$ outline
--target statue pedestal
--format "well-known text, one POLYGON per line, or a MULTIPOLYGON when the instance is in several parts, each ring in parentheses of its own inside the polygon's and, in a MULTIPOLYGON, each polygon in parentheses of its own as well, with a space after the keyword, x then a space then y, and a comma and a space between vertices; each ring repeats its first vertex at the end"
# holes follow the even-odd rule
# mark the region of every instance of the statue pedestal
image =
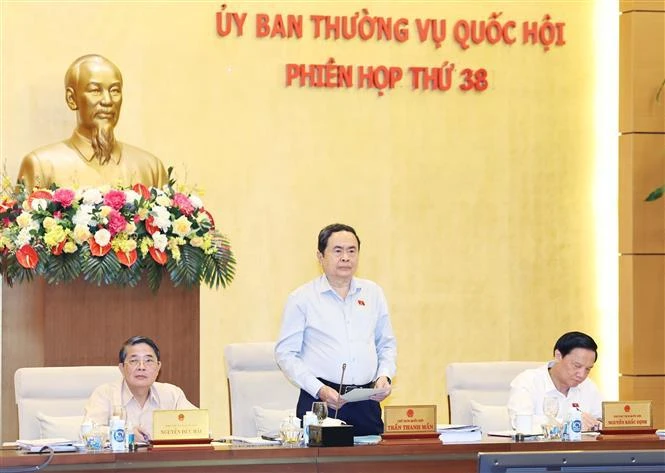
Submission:
POLYGON ((153 294, 146 285, 142 284, 135 288, 125 288, 113 286, 97 286, 82 281, 50 286, 40 277, 32 282, 9 287, 3 280, 2 295, 2 428, 0 435, 2 441, 15 441, 18 435, 17 414, 14 392, 14 373, 19 367, 46 366, 113 365, 118 363, 118 353, 123 341, 134 335, 145 335, 155 340, 161 351, 162 368, 158 380, 180 386, 193 404, 199 405, 199 326, 200 298, 198 289, 175 288, 165 277, 158 292, 153 294))

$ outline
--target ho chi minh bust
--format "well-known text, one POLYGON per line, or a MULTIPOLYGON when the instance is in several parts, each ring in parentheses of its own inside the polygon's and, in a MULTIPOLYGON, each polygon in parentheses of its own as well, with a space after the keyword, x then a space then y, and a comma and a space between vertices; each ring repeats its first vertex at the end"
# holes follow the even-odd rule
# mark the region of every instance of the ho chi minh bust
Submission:
POLYGON ((77 112, 77 126, 70 138, 61 142, 42 147, 30 153, 22 160, 19 171, 18 180, 23 180, 28 190, 34 187, 47 187, 54 183, 60 186, 96 186, 104 184, 121 185, 131 185, 141 183, 147 186, 160 187, 167 183, 167 176, 163 165, 159 159, 151 154, 138 148, 116 141, 113 132, 119 118, 122 101, 122 77, 118 68, 107 59, 99 55, 91 54, 76 59, 67 71, 65 78, 65 97, 68 107, 77 112))

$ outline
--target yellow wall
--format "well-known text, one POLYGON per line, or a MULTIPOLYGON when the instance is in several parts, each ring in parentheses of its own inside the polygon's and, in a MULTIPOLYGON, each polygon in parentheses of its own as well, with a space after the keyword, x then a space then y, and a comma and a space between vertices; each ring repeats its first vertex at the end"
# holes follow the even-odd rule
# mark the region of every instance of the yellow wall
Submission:
MULTIPOLYGON (((600 365, 615 366, 615 360, 603 358, 603 347, 617 344, 613 338, 600 338, 617 314, 601 312, 607 301, 598 296, 598 233, 616 234, 616 226, 598 229, 594 209, 598 170, 595 95, 601 77, 596 72, 597 7, 617 12, 615 4, 599 0, 582 2, 394 2, 228 3, 227 11, 249 13, 244 37, 217 37, 214 18, 221 2, 176 3, 132 3, 2 2, 2 141, 0 153, 9 176, 15 176, 21 156, 36 147, 68 137, 74 125, 74 115, 65 107, 62 81, 66 67, 78 56, 92 51, 105 55, 119 66, 125 79, 124 106, 116 137, 151 151, 175 167, 179 180, 206 188, 205 203, 230 238, 238 260, 237 278, 227 291, 202 290, 201 367, 201 405, 211 409, 213 431, 227 431, 227 404, 222 349, 229 342, 272 340, 277 336, 283 303, 289 291, 318 274, 315 256, 316 232, 335 220, 354 225, 362 240, 360 276, 378 281, 388 295, 399 346, 398 373, 390 403, 438 403, 440 421, 446 421, 444 366, 453 361, 549 358, 554 340, 565 330, 588 330, 601 341, 600 365), (331 56, 341 65, 436 66, 447 60, 460 67, 487 68, 491 87, 481 93, 411 91, 407 80, 381 97, 374 91, 284 87, 285 63, 323 63, 331 56), (255 13, 351 15, 365 6, 374 15, 409 18, 411 37, 406 43, 314 40, 310 23, 306 22, 304 39, 256 39, 252 22, 255 13), (548 12, 554 21, 564 21, 566 45, 544 52, 541 46, 522 45, 519 25, 515 45, 476 45, 463 52, 452 40, 452 25, 457 19, 484 20, 494 11, 503 11, 502 20, 539 21, 548 12), (447 18, 449 34, 441 48, 416 40, 415 18, 447 18)), ((616 263, 616 247, 604 253, 611 269, 616 263)), ((617 370, 606 377, 611 388, 617 370)))

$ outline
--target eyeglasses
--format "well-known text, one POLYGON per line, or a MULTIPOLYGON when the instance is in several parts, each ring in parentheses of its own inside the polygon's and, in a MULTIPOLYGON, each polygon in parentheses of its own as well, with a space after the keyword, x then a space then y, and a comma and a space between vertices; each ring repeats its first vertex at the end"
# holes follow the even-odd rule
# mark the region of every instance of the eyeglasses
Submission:
POLYGON ((136 368, 142 363, 145 368, 149 370, 157 368, 158 361, 152 358, 140 359, 142 358, 133 358, 126 361, 124 363, 132 368, 136 368))

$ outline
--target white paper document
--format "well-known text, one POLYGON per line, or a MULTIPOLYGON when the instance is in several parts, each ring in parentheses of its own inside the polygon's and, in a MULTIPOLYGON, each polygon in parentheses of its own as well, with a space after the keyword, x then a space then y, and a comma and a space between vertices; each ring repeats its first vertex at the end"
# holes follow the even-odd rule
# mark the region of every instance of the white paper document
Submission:
POLYGON ((342 395, 341 398, 348 402, 352 402, 368 400, 370 399, 370 397, 376 394, 384 394, 388 392, 390 388, 358 388, 353 390, 342 395))
POLYGON ((260 446, 279 445, 282 443, 278 440, 270 440, 260 437, 245 437, 241 436, 230 435, 221 438, 222 443, 227 442, 239 443, 242 444, 260 446))
POLYGON ((440 433, 453 431, 456 432, 465 432, 480 431, 480 427, 475 425, 465 424, 437 424, 437 431, 440 433))
POLYGON ((48 447, 57 452, 72 452, 77 451, 77 445, 73 441, 62 438, 46 438, 48 439, 25 440, 18 439, 16 443, 22 450, 26 450, 31 453, 40 453, 44 447, 48 447))

